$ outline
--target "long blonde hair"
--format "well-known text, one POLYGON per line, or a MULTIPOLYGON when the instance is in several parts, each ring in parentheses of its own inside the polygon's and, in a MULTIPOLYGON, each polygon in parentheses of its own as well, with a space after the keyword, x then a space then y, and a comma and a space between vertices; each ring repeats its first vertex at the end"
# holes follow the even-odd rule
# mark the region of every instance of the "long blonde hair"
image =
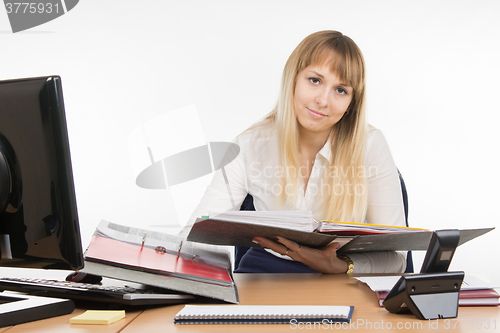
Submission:
POLYGON ((293 188, 291 192, 283 190, 280 197, 281 203, 286 207, 293 207, 300 189, 299 183, 298 124, 294 110, 294 94, 297 76, 300 71, 311 65, 322 65, 329 59, 330 71, 353 88, 353 97, 346 113, 333 127, 329 139, 332 153, 322 184, 321 190, 325 192, 322 219, 342 221, 365 222, 367 206, 367 190, 364 158, 367 126, 364 107, 365 101, 365 63, 361 52, 352 39, 336 31, 319 31, 308 36, 297 46, 290 56, 283 70, 281 89, 277 105, 273 111, 268 115, 263 123, 274 122, 280 149, 280 161, 284 176, 281 181, 283 189, 293 188))

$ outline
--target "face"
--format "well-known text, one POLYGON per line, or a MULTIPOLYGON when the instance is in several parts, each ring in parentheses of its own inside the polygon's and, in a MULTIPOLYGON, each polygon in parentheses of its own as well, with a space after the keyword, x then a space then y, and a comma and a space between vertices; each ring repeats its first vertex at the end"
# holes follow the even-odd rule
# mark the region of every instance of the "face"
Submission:
POLYGON ((346 111, 352 99, 353 92, 353 88, 341 81, 334 73, 330 72, 328 65, 322 66, 308 66, 298 73, 294 95, 294 104, 296 116, 299 124, 299 129, 301 134, 328 136, 333 125, 337 123, 342 117, 346 111))

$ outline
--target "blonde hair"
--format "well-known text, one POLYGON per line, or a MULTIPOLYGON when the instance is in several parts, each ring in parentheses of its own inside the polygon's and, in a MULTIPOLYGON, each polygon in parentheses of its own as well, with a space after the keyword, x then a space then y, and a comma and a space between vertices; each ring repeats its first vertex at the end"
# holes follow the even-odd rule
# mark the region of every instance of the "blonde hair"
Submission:
POLYGON ((288 208, 293 207, 300 189, 299 182, 298 123, 294 110, 294 94, 297 76, 300 71, 311 65, 322 65, 329 61, 330 71, 353 88, 353 97, 346 113, 332 128, 329 139, 332 153, 322 184, 322 190, 325 194, 321 219, 342 221, 365 222, 367 206, 367 193, 364 155, 366 138, 366 119, 364 107, 365 99, 365 64, 361 51, 352 39, 336 31, 319 31, 308 36, 297 46, 290 56, 283 71, 280 95, 276 107, 261 124, 274 123, 280 149, 280 161, 284 176, 281 181, 283 189, 292 188, 291 194, 287 191, 283 190, 280 196, 281 204, 288 208))

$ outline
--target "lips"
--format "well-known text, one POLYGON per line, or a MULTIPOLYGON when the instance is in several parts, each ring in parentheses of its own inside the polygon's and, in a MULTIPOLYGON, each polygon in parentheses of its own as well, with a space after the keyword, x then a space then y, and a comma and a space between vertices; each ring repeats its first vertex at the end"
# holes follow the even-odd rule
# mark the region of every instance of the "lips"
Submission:
POLYGON ((306 108, 311 116, 314 118, 319 119, 325 118, 326 116, 326 115, 317 111, 307 108, 306 108))

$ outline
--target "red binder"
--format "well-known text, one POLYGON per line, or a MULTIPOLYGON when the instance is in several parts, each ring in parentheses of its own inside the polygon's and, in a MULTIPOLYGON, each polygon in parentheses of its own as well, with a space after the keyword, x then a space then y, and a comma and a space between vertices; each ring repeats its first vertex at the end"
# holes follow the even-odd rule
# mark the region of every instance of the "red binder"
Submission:
POLYGON ((86 252, 85 260, 100 263, 147 272, 172 276, 202 282, 226 286, 231 286, 233 283, 231 276, 227 268, 220 267, 197 261, 195 259, 188 259, 171 254, 158 251, 154 249, 126 243, 121 241, 94 235, 86 252))

